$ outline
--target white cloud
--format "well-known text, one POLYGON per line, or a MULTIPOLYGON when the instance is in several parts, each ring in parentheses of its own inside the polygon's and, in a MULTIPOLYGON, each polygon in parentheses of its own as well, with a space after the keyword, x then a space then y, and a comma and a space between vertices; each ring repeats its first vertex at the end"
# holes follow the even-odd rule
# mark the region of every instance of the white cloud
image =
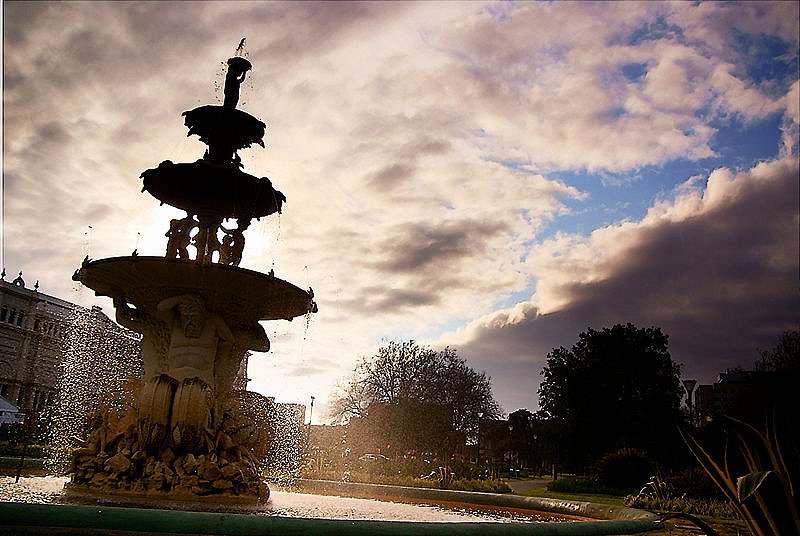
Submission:
MULTIPOLYGON (((201 157, 204 146, 186 135, 180 112, 220 99, 221 64, 244 35, 254 68, 242 90, 242 108, 267 122, 266 147, 242 151, 246 172, 268 177, 289 197, 283 215, 267 219, 249 230, 243 264, 314 289, 321 309, 306 333, 302 321, 268 327, 276 342, 271 353, 253 365, 266 371, 261 390, 303 387, 291 370, 312 370, 315 358, 325 357, 317 385, 328 385, 384 335, 434 338, 443 326, 488 314, 496 304, 537 284, 536 301, 496 317, 511 323, 568 305, 574 284, 593 284, 612 277, 621 253, 638 245, 645 222, 623 221, 584 237, 562 234, 531 247, 545 225, 570 212, 571 202, 591 203, 584 188, 551 179, 551 171, 582 169, 634 173, 639 167, 678 158, 701 159, 712 155, 710 115, 739 114, 754 120, 786 108, 788 138, 797 140, 797 82, 788 96, 775 99, 736 76, 735 59, 721 43, 727 29, 714 18, 720 12, 746 31, 769 31, 797 41, 784 20, 786 7, 763 10, 747 6, 752 22, 726 6, 652 3, 524 3, 499 12, 477 3, 58 3, 4 3, 4 260, 10 272, 22 269, 41 281, 43 291, 89 304, 97 300, 87 292, 74 297, 69 277, 86 253, 95 258, 128 254, 136 247, 142 255, 163 255, 166 225, 175 212, 140 191, 139 173, 165 159, 188 162, 201 157), (687 39, 670 36, 628 44, 631 34, 660 15, 682 27, 687 39), (644 64, 647 73, 631 82, 621 70, 628 63, 644 64)), ((717 171, 701 201, 687 184, 687 194, 653 207, 648 219, 681 221, 729 188, 717 171)))

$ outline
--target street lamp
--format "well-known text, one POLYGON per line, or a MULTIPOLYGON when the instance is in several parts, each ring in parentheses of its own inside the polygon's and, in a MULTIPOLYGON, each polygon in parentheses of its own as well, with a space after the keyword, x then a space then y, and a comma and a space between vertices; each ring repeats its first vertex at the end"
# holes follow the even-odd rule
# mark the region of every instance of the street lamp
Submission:
POLYGON ((697 380, 691 379, 687 379, 682 382, 685 390, 687 394, 687 403, 689 414, 689 421, 691 426, 694 426, 693 411, 693 399, 692 395, 697 383, 697 380))
POLYGON ((513 457, 512 440, 513 425, 508 425, 508 452, 509 474, 509 479, 513 478, 512 477, 512 461, 513 457))
POLYGON ((477 412, 478 419, 478 423, 477 444, 477 463, 479 472, 479 476, 481 472, 481 450, 480 446, 481 436, 481 421, 484 415, 484 412, 477 412))
POLYGON ((310 455, 309 449, 310 447, 310 435, 311 425, 313 414, 313 406, 315 398, 312 394, 310 400, 309 416, 309 420, 306 431, 305 446, 306 455, 310 455))
POLYGON ((308 425, 309 427, 309 431, 312 421, 313 413, 313 409, 315 398, 312 394, 310 397, 309 422, 308 425))

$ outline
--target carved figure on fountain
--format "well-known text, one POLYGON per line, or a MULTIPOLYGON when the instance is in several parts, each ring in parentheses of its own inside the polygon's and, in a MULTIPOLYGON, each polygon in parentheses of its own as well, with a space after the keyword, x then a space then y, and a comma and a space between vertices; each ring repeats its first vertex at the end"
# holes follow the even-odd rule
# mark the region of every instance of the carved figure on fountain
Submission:
POLYGON ((244 58, 239 56, 235 56, 227 60, 228 68, 224 90, 224 100, 223 107, 228 108, 236 108, 239 100, 239 92, 241 83, 245 80, 246 72, 250 70, 252 66, 250 62, 244 58))
POLYGON ((189 259, 188 247, 192 238, 191 233, 194 228, 198 227, 199 223, 192 214, 187 214, 186 218, 178 219, 172 219, 170 222, 170 230, 164 235, 169 238, 167 246, 166 257, 171 258, 189 259))
POLYGON ((220 227, 225 234, 220 249, 220 264, 226 264, 236 266, 240 264, 244 248, 245 242, 244 232, 249 226, 251 222, 251 218, 239 218, 237 221, 237 228, 230 230, 220 227))

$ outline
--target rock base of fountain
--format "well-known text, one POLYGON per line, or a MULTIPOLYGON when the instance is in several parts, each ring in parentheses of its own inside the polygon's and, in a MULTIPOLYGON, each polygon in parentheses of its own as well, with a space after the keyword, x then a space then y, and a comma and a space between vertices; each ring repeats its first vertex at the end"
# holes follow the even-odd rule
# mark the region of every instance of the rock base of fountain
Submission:
POLYGON ((102 506, 200 512, 239 513, 254 513, 263 511, 269 495, 269 489, 265 487, 266 493, 264 497, 245 495, 218 494, 200 495, 192 493, 169 492, 165 491, 137 492, 117 490, 115 491, 99 489, 93 485, 80 485, 69 483, 64 485, 64 490, 59 501, 64 504, 102 506))
POLYGON ((130 448, 113 455, 97 455, 75 456, 72 482, 66 489, 77 494, 113 497, 118 501, 141 503, 142 500, 161 504, 164 500, 202 503, 204 498, 218 502, 258 505, 267 502, 269 495, 269 488, 260 476, 260 470, 249 460, 228 460, 215 454, 195 456, 191 453, 177 457, 168 449, 156 456, 147 456, 141 451, 130 453, 130 448))
MULTIPOLYGON (((189 426, 190 418, 176 419, 174 427, 164 426, 140 406, 147 407, 149 398, 161 403, 161 397, 141 394, 164 384, 174 387, 175 381, 164 375, 151 383, 130 379, 115 385, 103 394, 91 419, 93 430, 85 446, 73 452, 69 472, 72 478, 67 490, 79 503, 102 500, 113 505, 138 505, 174 502, 184 504, 180 509, 218 510, 211 503, 219 504, 226 511, 238 511, 265 503, 269 497, 269 489, 263 478, 263 461, 272 436, 272 399, 247 391, 231 391, 210 407, 209 420, 199 427, 189 426), (191 438, 192 450, 181 448, 181 439, 191 438)), ((180 400, 170 407, 172 416, 179 413, 180 400)))

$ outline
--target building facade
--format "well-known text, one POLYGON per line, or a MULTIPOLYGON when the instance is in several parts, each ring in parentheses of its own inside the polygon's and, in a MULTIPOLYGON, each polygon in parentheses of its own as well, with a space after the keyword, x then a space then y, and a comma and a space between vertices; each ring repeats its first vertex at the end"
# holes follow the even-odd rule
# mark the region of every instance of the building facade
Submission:
MULTIPOLYGON (((99 378, 114 374, 138 375, 141 371, 139 335, 118 325, 106 316, 99 307, 85 308, 38 291, 38 282, 30 289, 20 273, 12 282, 0 276, 0 395, 18 407, 24 415, 36 416, 55 403, 59 386, 70 352, 75 353, 79 344, 84 346, 79 355, 72 358, 88 360, 85 365, 94 377, 99 378), (109 356, 116 357, 108 361, 109 356)), ((94 381, 91 385, 100 387, 102 382, 94 381)))

